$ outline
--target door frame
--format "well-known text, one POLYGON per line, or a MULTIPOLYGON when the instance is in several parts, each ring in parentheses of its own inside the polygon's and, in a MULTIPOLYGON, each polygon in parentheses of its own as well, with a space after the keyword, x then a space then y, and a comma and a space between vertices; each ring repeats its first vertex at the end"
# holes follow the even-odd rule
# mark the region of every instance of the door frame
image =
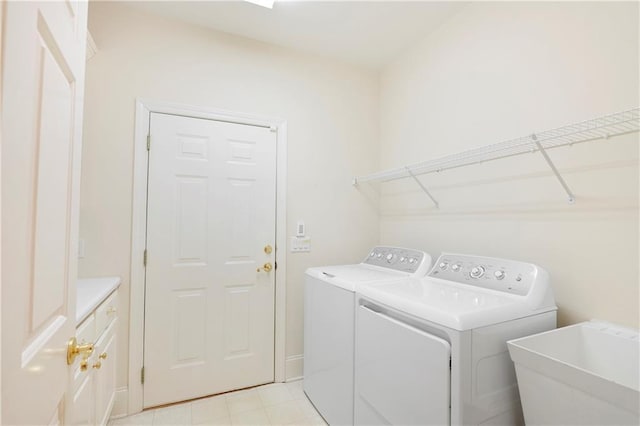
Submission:
POLYGON ((137 98, 135 118, 131 253, 130 294, 128 401, 127 415, 143 411, 143 386, 141 382, 141 370, 143 366, 144 332, 145 268, 143 264, 143 255, 146 243, 147 189, 147 172, 148 162, 147 137, 150 127, 150 113, 161 113, 265 127, 269 128, 276 133, 276 240, 275 261, 277 265, 275 277, 274 382, 285 382, 286 292, 286 175, 287 153, 287 121, 282 119, 235 112, 213 108, 137 98))

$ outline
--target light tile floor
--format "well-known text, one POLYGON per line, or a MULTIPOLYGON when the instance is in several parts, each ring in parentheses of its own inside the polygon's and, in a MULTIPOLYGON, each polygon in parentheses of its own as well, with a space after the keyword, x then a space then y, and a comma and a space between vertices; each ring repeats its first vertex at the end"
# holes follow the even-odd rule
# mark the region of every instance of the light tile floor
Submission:
POLYGON ((281 425, 322 426, 327 425, 304 394, 301 380, 287 383, 275 383, 196 400, 161 408, 148 410, 132 416, 116 419, 109 422, 109 426, 134 425, 138 426, 147 425, 261 425, 281 425))

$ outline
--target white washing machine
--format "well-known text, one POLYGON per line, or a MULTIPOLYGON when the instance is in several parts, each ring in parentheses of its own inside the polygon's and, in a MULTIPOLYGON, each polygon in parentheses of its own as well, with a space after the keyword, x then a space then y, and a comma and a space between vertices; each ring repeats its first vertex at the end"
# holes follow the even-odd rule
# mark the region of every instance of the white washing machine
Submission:
POLYGON ((547 272, 533 264, 478 256, 442 254, 426 278, 406 279, 382 285, 358 288, 356 316, 355 383, 355 412, 354 421, 356 425, 413 425, 522 424, 523 420, 514 367, 509 356, 506 341, 516 338, 556 328, 556 308, 547 272))
POLYGON ((392 247, 375 247, 361 264, 309 268, 306 272, 304 294, 304 391, 318 411, 328 423, 334 426, 353 424, 354 368, 355 289, 367 285, 374 286, 404 278, 425 276, 431 266, 431 257, 422 251, 392 247))

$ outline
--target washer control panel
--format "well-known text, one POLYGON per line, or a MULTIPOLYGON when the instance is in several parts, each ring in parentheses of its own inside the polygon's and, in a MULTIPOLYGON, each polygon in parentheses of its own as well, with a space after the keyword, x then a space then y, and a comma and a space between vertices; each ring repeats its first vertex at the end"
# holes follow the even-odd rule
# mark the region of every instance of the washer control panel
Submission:
POLYGON ((438 259, 428 276, 466 284, 524 296, 528 294, 539 275, 539 268, 533 264, 509 260, 478 256, 451 254, 443 253, 438 259))
POLYGON ((421 270, 425 271, 421 274, 423 277, 430 266, 431 259, 429 255, 421 251, 417 250, 403 248, 379 246, 373 248, 363 262, 368 264, 414 274, 421 270))

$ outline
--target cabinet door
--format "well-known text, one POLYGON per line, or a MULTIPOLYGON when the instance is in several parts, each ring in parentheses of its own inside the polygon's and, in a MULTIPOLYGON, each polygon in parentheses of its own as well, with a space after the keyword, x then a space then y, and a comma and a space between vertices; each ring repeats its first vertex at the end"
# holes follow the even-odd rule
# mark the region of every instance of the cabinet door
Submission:
MULTIPOLYGON (((95 408, 93 387, 94 383, 94 376, 91 371, 81 372, 80 383, 73 393, 72 400, 72 405, 67 412, 68 420, 68 424, 75 425, 94 425, 94 408, 95 408)), ((89 360, 89 365, 92 365, 93 361, 93 356, 89 360)))
POLYGON ((116 341, 115 328, 118 320, 114 320, 100 339, 96 345, 95 360, 93 366, 95 378, 95 424, 101 425, 105 425, 109 418, 113 405, 115 397, 116 361, 116 341))
MULTIPOLYGON (((69 398, 67 401, 65 413, 66 423, 74 425, 93 425, 95 421, 94 382, 94 375, 91 367, 95 361, 95 354, 92 354, 86 362, 87 369, 83 371, 81 367, 82 362, 82 355, 74 364, 70 388, 68 391, 69 398)), ((81 344, 91 343, 95 341, 95 318, 91 314, 76 330, 76 337, 81 344)))

